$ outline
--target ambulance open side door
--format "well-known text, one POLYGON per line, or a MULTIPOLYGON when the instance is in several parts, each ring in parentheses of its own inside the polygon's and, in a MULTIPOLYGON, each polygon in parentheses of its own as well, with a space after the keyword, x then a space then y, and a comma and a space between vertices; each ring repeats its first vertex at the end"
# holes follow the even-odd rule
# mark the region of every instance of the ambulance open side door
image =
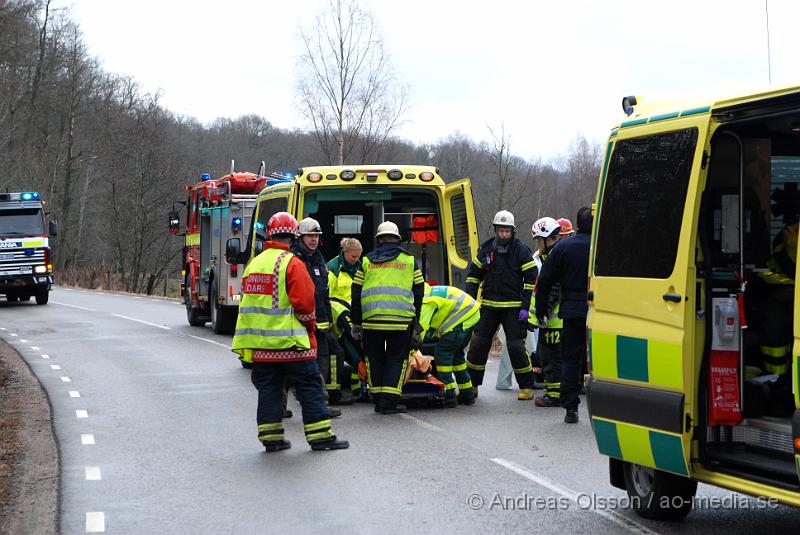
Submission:
POLYGON ((444 225, 443 234, 446 245, 450 281, 450 285, 465 289, 466 279, 470 263, 477 253, 479 245, 470 178, 465 178, 446 185, 444 193, 444 204, 442 209, 444 225))
POLYGON ((695 253, 698 216, 708 148, 709 112, 707 108, 626 122, 610 137, 601 172, 592 239, 588 325, 591 378, 588 402, 593 429, 600 453, 648 470, 653 469, 689 477, 692 427, 697 421, 694 407, 697 391, 695 336, 697 298, 695 253))

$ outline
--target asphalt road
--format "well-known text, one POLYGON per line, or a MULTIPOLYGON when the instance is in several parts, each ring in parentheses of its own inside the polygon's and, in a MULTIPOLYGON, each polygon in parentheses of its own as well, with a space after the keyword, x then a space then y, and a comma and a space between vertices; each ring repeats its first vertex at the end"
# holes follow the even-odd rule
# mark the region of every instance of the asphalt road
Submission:
MULTIPOLYGON (((229 347, 231 337, 214 335, 210 328, 189 327, 183 306, 175 301, 56 287, 47 306, 0 302, 0 337, 11 343, 29 363, 50 397, 61 458, 61 533, 107 532, 112 533, 401 533, 410 531, 428 533, 704 533, 710 530, 727 533, 789 531, 800 523, 800 511, 787 507, 760 509, 697 509, 682 523, 649 522, 613 502, 624 502, 625 493, 608 485, 607 459, 598 454, 583 404, 579 425, 563 424, 563 410, 536 408, 532 402, 516 401, 516 391, 497 391, 493 388, 498 362, 492 360, 476 406, 412 411, 406 415, 378 416, 365 404, 342 408, 345 415, 333 422, 336 434, 352 442, 349 451, 311 452, 303 440, 302 423, 297 416, 286 421, 287 435, 294 447, 288 451, 267 455, 256 438, 256 391, 229 347)), ((730 492, 701 485, 699 496, 730 497, 730 492)), ((300 415, 295 399, 289 405, 300 415)))

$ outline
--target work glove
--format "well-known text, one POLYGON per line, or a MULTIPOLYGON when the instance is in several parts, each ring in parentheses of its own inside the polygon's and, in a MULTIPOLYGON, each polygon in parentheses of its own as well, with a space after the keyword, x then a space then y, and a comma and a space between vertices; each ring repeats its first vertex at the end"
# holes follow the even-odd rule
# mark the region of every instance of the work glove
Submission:
POLYGON ((410 344, 409 346, 411 350, 422 350, 422 334, 423 330, 421 326, 418 321, 415 321, 412 328, 412 332, 410 344))
POLYGON ((537 315, 537 321, 540 327, 547 327, 547 322, 548 320, 547 316, 543 315, 537 315))
POLYGON ((354 324, 351 328, 351 335, 354 340, 359 342, 362 340, 363 336, 363 330, 361 325, 358 325, 354 324))
POLYGON ((518 317, 519 322, 527 322, 529 318, 529 311, 526 309, 520 309, 518 317))

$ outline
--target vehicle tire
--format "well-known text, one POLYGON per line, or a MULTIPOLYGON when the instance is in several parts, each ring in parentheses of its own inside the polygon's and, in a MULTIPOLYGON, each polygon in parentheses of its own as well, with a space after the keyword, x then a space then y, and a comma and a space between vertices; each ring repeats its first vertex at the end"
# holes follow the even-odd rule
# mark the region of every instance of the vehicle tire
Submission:
POLYGON ((18 295, 15 293, 7 293, 6 296, 7 301, 10 302, 16 302, 18 299, 18 295))
POLYGON ((209 304, 210 320, 212 329, 215 334, 227 334, 227 331, 224 319, 223 309, 224 308, 217 303, 217 290, 212 285, 209 289, 209 304))
POLYGON ((631 500, 631 506, 640 517, 658 520, 681 520, 691 512, 693 499, 697 488, 697 481, 633 463, 625 462, 623 468, 626 490, 631 500))
POLYGON ((192 306, 190 278, 187 274, 185 281, 185 286, 184 301, 186 308, 188 323, 192 326, 205 326, 206 321, 202 316, 202 309, 192 306))
POLYGON ((246 362, 242 360, 240 360, 241 366, 246 369, 252 369, 253 365, 253 363, 251 362, 246 362))
MULTIPOLYGON (((49 297, 49 288, 43 288, 37 289, 35 294, 35 298, 37 305, 44 305, 48 303, 49 297)), ((29 296, 27 297, 26 301, 31 297, 29 296)))

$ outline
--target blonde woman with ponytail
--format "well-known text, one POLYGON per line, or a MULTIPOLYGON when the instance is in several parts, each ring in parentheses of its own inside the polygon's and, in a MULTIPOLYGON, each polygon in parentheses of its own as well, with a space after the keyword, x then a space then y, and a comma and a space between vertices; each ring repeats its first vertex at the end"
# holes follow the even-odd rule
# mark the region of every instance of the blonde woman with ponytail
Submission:
POLYGON ((348 237, 342 239, 340 243, 341 250, 338 256, 332 259, 328 262, 329 274, 329 292, 331 298, 336 298, 349 303, 351 299, 351 285, 356 272, 360 264, 363 248, 358 239, 348 237))

